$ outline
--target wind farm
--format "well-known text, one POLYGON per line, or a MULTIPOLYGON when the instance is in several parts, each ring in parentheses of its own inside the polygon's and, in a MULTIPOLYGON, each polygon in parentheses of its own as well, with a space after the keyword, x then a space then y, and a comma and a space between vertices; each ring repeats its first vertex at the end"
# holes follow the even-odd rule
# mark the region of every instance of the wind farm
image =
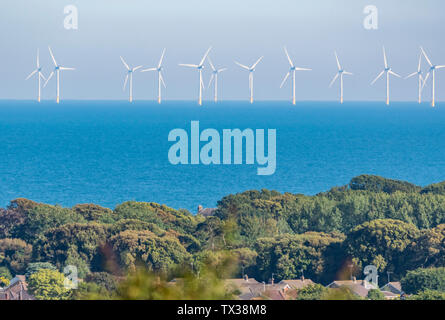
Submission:
MULTIPOLYGON (((434 65, 422 46, 418 57, 417 70, 407 75, 404 79, 410 79, 417 75, 417 103, 422 104, 422 94, 425 86, 430 78, 432 87, 431 106, 435 108, 436 102, 436 70, 445 68, 445 65, 434 65), (428 65, 427 71, 422 70, 422 60, 424 59, 428 65)), ((212 100, 218 103, 219 97, 220 73, 226 71, 227 67, 216 67, 209 55, 212 45, 205 52, 198 64, 189 64, 179 63, 179 66, 192 68, 198 71, 198 105, 203 105, 203 92, 206 86, 204 84, 204 75, 205 63, 207 62, 209 66, 209 79, 207 88, 213 87, 212 100)), ((126 70, 123 88, 124 92, 129 84, 128 95, 128 102, 134 102, 133 92, 134 88, 133 79, 134 73, 138 70, 143 73, 152 71, 157 72, 157 101, 160 105, 162 101, 162 87, 166 88, 166 84, 164 78, 164 61, 166 48, 164 48, 156 66, 152 67, 143 67, 143 65, 138 65, 132 68, 121 55, 120 59, 126 70)), ((61 84, 60 75, 61 71, 75 70, 75 68, 62 66, 57 61, 50 46, 48 48, 50 57, 54 68, 46 79, 40 59, 40 51, 37 50, 36 62, 35 69, 24 80, 28 80, 37 74, 37 100, 39 103, 42 99, 42 89, 46 87, 52 77, 56 76, 56 103, 60 103, 60 88, 61 84), (42 88, 42 80, 45 81, 42 88)), ((281 82, 279 88, 282 88, 291 77, 291 101, 292 105, 296 105, 297 99, 297 88, 296 77, 297 71, 311 71, 314 69, 303 67, 297 67, 294 62, 285 46, 283 48, 289 68, 281 82)), ((399 74, 394 72, 388 61, 386 49, 383 46, 383 69, 371 83, 372 86, 381 78, 385 75, 386 81, 386 105, 390 105, 390 76, 402 78, 399 74)), ((340 104, 344 104, 344 76, 354 74, 345 70, 340 60, 336 50, 334 54, 337 67, 337 72, 329 85, 330 89, 339 79, 339 100, 340 104)), ((250 67, 235 60, 235 64, 248 71, 249 91, 249 103, 254 103, 254 74, 257 67, 264 57, 260 56, 250 67)), ((307 78, 307 77, 302 80, 302 85, 307 78)))

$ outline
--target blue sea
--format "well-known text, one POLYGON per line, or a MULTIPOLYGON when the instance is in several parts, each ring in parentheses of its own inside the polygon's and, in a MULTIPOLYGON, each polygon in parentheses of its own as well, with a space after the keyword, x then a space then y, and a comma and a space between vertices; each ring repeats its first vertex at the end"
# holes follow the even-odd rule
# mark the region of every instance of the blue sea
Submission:
POLYGON ((125 101, 63 101, 58 105, 53 102, 13 101, 0 101, 0 206, 6 206, 13 198, 24 197, 40 202, 70 206, 80 203, 95 203, 111 208, 126 200, 152 201, 196 212, 196 206, 215 207, 218 200, 226 195, 252 189, 272 189, 282 192, 313 194, 341 185, 347 184, 352 177, 362 174, 374 174, 424 185, 445 180, 445 104, 439 103, 434 109, 427 104, 395 102, 389 107, 379 102, 348 102, 341 106, 336 102, 299 102, 295 107, 287 102, 257 102, 252 105, 246 102, 205 103, 201 108, 194 102, 167 101, 160 105, 154 102, 141 101, 130 104, 125 101), (206 128, 225 129, 277 129, 277 166, 275 174, 270 176, 257 176, 257 165, 172 165, 168 160, 168 151, 172 143, 167 140, 170 130, 178 127, 189 131, 191 120, 199 120, 201 130, 206 128))

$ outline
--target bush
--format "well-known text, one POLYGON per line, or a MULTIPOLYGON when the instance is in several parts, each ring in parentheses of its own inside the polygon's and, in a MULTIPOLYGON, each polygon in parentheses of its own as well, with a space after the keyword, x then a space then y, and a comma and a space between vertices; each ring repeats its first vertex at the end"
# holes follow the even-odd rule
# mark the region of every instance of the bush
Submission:
POLYGON ((426 268, 428 269, 421 268, 414 270, 408 272, 405 277, 401 279, 401 284, 404 291, 409 294, 416 294, 428 290, 435 290, 445 292, 445 266, 440 268, 426 268))

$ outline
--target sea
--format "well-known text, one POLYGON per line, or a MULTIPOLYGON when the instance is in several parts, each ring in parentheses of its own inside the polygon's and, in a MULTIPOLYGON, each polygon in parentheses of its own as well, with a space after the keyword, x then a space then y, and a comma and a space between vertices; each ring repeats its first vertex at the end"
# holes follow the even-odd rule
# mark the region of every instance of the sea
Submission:
POLYGON ((286 101, 263 101, 252 104, 238 101, 206 102, 201 107, 194 101, 165 101, 161 105, 148 101, 78 101, 46 102, 3 100, 0 104, 0 206, 6 207, 12 199, 22 197, 45 203, 69 207, 79 203, 93 203, 112 208, 125 201, 131 200, 161 203, 177 209, 183 208, 195 213, 198 206, 215 207, 220 199, 226 195, 255 189, 266 189, 311 195, 328 190, 332 187, 347 184, 351 178, 361 174, 373 174, 395 179, 403 179, 422 186, 445 180, 445 103, 438 103, 434 109, 427 103, 394 102, 388 107, 382 102, 347 102, 341 106, 338 102, 298 102, 295 106, 286 101), (257 175, 258 165, 174 165, 169 162, 168 152, 173 143, 168 140, 169 131, 178 128, 190 131, 191 121, 199 121, 201 130, 211 127, 221 133, 223 129, 276 129, 276 170, 273 175, 265 176, 257 175))

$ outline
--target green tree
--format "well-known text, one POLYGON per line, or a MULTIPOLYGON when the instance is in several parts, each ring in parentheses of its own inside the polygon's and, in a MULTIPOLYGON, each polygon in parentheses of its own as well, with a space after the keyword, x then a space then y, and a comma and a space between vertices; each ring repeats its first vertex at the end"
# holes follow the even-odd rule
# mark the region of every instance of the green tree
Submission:
POLYGON ((29 290, 34 297, 39 300, 64 300, 69 299, 70 295, 70 290, 66 289, 64 285, 65 278, 63 274, 57 271, 48 269, 42 269, 37 272, 33 274, 29 277, 27 281, 29 290))
POLYGON ((34 263, 29 263, 26 269, 26 275, 25 273, 26 278, 28 278, 33 274, 43 269, 56 270, 58 269, 52 264, 48 262, 36 262, 34 263))
POLYGON ((430 290, 445 292, 445 267, 438 268, 426 268, 428 269, 421 268, 407 272, 406 276, 402 278, 401 283, 403 289, 406 293, 411 294, 416 294, 423 291, 430 290))
POLYGON ((20 239, 11 239, 8 238, 4 239, 0 239, 0 265, 8 268, 12 273, 16 274, 20 274, 26 270, 26 266, 31 259, 32 253, 32 245, 28 244, 24 241, 20 239))
POLYGON ((408 300, 445 300, 445 292, 441 291, 433 290, 424 290, 426 291, 421 291, 414 295, 408 297, 408 300))
POLYGON ((297 295, 296 300, 322 300, 324 296, 328 293, 329 289, 320 284, 312 284, 297 290, 297 295))
POLYGON ((378 289, 370 289, 368 292, 367 297, 368 299, 373 300, 385 300, 385 297, 383 293, 378 289))

